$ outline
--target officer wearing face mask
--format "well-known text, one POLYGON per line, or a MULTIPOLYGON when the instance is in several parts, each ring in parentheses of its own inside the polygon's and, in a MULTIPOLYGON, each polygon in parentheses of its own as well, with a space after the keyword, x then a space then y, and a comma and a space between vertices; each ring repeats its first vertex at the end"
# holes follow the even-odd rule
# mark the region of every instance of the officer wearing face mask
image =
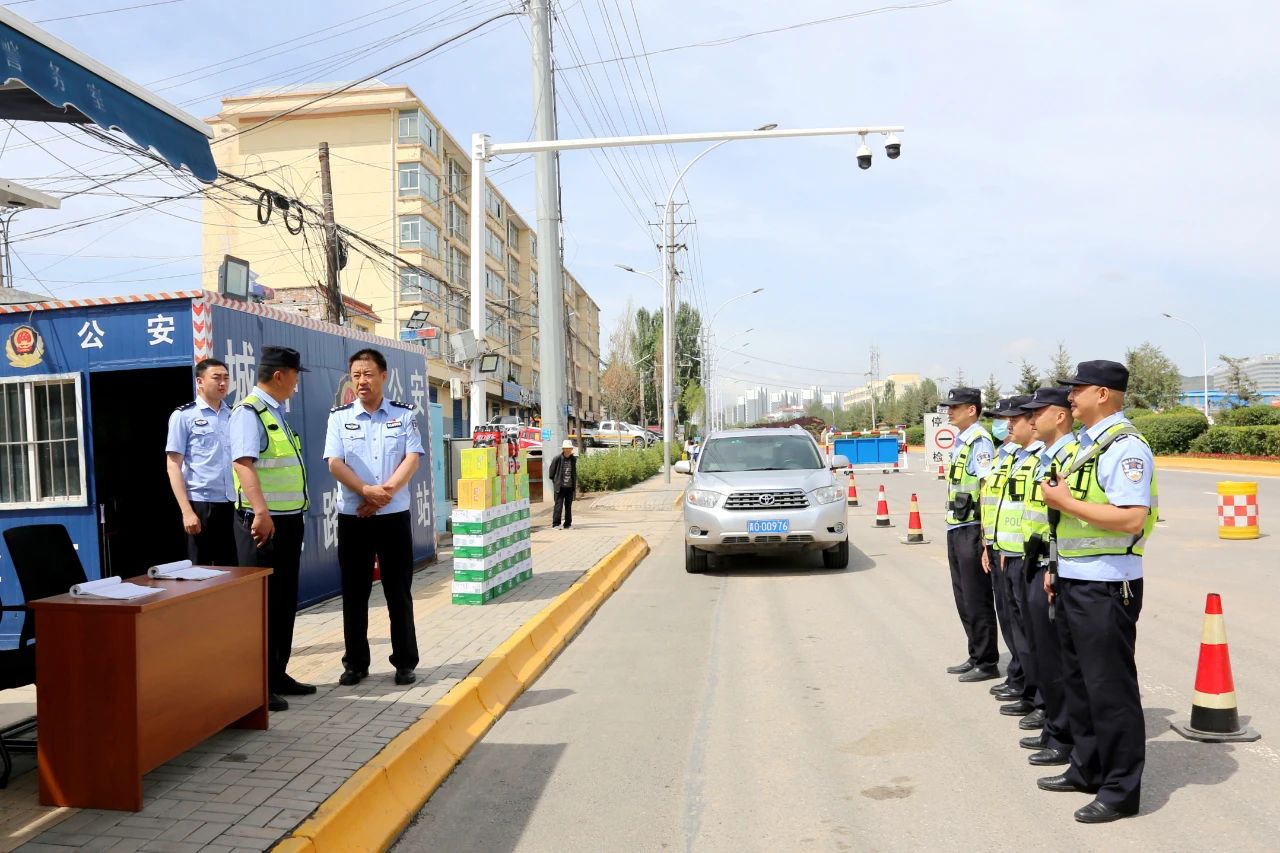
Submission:
POLYGON ((1009 433, 1007 413, 1013 405, 1011 398, 1001 398, 993 410, 983 410, 982 415, 992 418, 992 436, 998 443, 990 474, 983 480, 980 495, 980 515, 983 531, 982 568, 991 577, 996 615, 1001 637, 1010 654, 1005 680, 992 687, 990 691, 998 700, 1007 701, 1021 699, 1025 689, 1025 681, 1021 662, 1018 658, 1012 633, 1012 618, 1006 585, 999 582, 999 558, 995 551, 996 517, 1000 497, 1008 471, 1007 460, 1011 461, 1017 446, 1009 433))

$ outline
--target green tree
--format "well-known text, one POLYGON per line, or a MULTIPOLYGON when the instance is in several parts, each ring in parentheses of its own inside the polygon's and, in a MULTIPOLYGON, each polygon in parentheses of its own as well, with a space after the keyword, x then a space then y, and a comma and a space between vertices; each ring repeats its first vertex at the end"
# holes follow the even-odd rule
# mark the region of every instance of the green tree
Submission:
POLYGON ((1126 394, 1126 405, 1155 410, 1167 409, 1176 404, 1181 392, 1181 377, 1177 368, 1158 346, 1145 342, 1136 348, 1126 351, 1125 361, 1130 374, 1128 390, 1126 394))
MULTIPOLYGON (((693 410, 684 404, 684 390, 692 385, 698 384, 701 371, 702 348, 701 343, 702 324, 699 310, 683 302, 678 306, 675 316, 674 330, 675 334, 675 393, 678 405, 677 420, 684 422, 689 420, 693 410)), ((698 390, 698 405, 701 405, 701 389, 698 390)))
POLYGON ((1048 386, 1060 384, 1074 375, 1074 366, 1064 341, 1060 340, 1044 376, 1044 384, 1048 386))
POLYGON ((1036 369, 1026 359, 1022 359, 1020 367, 1020 375, 1016 387, 1019 394, 1033 394, 1041 385, 1040 378, 1036 369))
POLYGON ((1232 408, 1247 406, 1257 397, 1257 386, 1253 379, 1248 376, 1244 369, 1248 359, 1243 357, 1232 357, 1225 355, 1219 355, 1220 360, 1227 366, 1227 374, 1225 378, 1225 389, 1231 396, 1229 403, 1232 408))
POLYGON ((993 409, 996 405, 1000 397, 1001 391, 1000 384, 994 373, 991 373, 987 382, 983 389, 983 395, 982 397, 983 407, 987 409, 993 409))

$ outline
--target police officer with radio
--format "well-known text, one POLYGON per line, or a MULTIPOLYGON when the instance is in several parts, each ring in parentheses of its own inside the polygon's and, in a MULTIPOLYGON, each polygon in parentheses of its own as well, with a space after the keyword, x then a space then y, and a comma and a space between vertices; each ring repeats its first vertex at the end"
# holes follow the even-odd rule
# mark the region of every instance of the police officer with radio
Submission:
POLYGON ((1037 781, 1042 790, 1092 793, 1097 799, 1074 812, 1076 820, 1087 823, 1109 822, 1138 813, 1145 756, 1145 727, 1135 662, 1136 626, 1143 603, 1143 551, 1157 518, 1157 487, 1151 448, 1122 413, 1129 375, 1123 364, 1101 360, 1080 362, 1074 377, 1067 381, 1072 414, 1084 424, 1076 450, 1056 482, 1046 479, 1041 487, 1047 506, 1062 513, 1056 528, 1058 563, 1057 588, 1046 592, 1060 600, 1058 626, 1068 713, 1074 745, 1066 773, 1037 781))
POLYGON ((1037 389, 1031 401, 1023 404, 1022 409, 1027 412, 1035 435, 1042 445, 1023 508, 1024 562, 1021 596, 1031 663, 1038 697, 1037 715, 1041 717, 1042 729, 1039 734, 1022 738, 1018 745, 1035 751, 1028 759, 1029 763, 1040 766, 1066 764, 1073 744, 1065 700, 1060 647, 1055 623, 1056 616, 1045 589, 1045 575, 1050 567, 1053 530, 1057 520, 1055 511, 1052 518, 1041 489, 1041 482, 1062 472, 1075 448, 1072 416, 1066 387, 1037 389))
POLYGON ((995 449, 990 436, 978 421, 982 392, 972 387, 958 387, 950 390, 942 404, 947 406, 949 421, 958 431, 947 476, 948 493, 946 506, 947 548, 954 597, 959 617, 967 638, 968 656, 964 662, 947 668, 948 673, 959 675, 959 680, 966 683, 999 678, 996 616, 994 608, 992 581, 982 567, 983 544, 979 508, 980 482, 990 473, 995 449))
POLYGON ((257 370, 257 386, 237 404, 230 418, 231 450, 236 489, 236 522, 234 529, 240 566, 270 567, 273 571, 268 580, 268 661, 269 710, 278 711, 289 709, 283 695, 308 695, 316 692, 315 686, 298 682, 285 672, 290 657, 298 598, 300 565, 306 511, 309 506, 305 468, 300 441, 285 418, 284 405, 296 391, 303 367, 297 350, 278 346, 265 346, 257 370))
POLYGON ((323 456, 340 487, 341 503, 338 518, 338 557, 341 573, 345 651, 339 684, 351 686, 368 676, 371 654, 368 638, 368 608, 376 558, 389 617, 395 684, 413 684, 419 657, 413 613, 412 584, 412 521, 408 486, 425 453, 413 405, 386 399, 382 390, 388 374, 385 357, 376 349, 362 349, 349 358, 349 370, 358 400, 330 410, 323 456))
POLYGON ((197 398, 178 407, 170 416, 166 444, 166 466, 171 489, 182 513, 183 526, 186 533, 188 558, 197 565, 238 566, 233 526, 235 491, 231 465, 230 428, 231 408, 223 404, 230 384, 226 363, 208 357, 195 366, 197 398))
POLYGON ((980 516, 983 532, 982 566, 991 578, 998 628, 1010 655, 1005 680, 990 688, 991 694, 1001 701, 1021 699, 1025 690, 1025 679, 1012 634, 1012 616, 1006 584, 1002 583, 999 558, 995 546, 997 511, 1008 470, 1018 446, 1009 432, 1008 413, 1013 404, 1010 398, 1000 398, 994 409, 982 411, 983 416, 992 418, 992 437, 999 442, 991 471, 982 482, 980 492, 980 516))

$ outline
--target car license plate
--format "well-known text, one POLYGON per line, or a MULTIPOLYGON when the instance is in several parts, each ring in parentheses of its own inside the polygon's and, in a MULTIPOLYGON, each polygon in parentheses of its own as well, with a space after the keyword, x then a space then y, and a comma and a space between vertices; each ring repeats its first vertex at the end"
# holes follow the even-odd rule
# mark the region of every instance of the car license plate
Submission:
POLYGON ((753 520, 747 522, 747 532, 750 534, 764 534, 785 533, 789 533, 789 520, 753 520))

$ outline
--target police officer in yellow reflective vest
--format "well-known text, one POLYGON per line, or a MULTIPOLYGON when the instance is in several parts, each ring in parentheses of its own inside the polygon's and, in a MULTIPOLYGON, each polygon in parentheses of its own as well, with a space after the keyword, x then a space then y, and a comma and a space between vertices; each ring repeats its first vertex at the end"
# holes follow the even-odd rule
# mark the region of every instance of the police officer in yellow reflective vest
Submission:
POLYGON ((1024 554, 1023 511, 1041 446, 1035 437, 1027 414, 1021 407, 1032 400, 1031 395, 1019 395, 1006 400, 996 414, 1006 418, 1015 450, 1006 460, 996 511, 994 546, 997 562, 991 569, 999 593, 1008 603, 1010 654, 1019 661, 1023 674, 1023 688, 1021 694, 997 693, 997 698, 1013 699, 1010 703, 1000 707, 1000 714, 1024 717, 1023 727, 1029 729, 1042 722, 1043 714, 1032 715, 1038 708, 1036 671, 1027 637, 1026 601, 1023 586, 1023 560, 1024 554))
POLYGON ((1062 512, 1056 530, 1059 561, 1056 594, 1061 604, 1057 624, 1061 646, 1067 706, 1074 745, 1066 773, 1037 780, 1043 790, 1094 793, 1097 799, 1075 812, 1076 821, 1099 824, 1138 813, 1145 756, 1145 729, 1135 662, 1136 626, 1143 602, 1143 550, 1157 518, 1157 492, 1153 459, 1149 445, 1122 413, 1129 375, 1124 365, 1109 361, 1080 362, 1068 393, 1073 415, 1084 425, 1077 447, 1056 485, 1048 480, 1041 486, 1047 506, 1062 512))
POLYGON ((294 621, 298 600, 300 561, 304 529, 304 515, 309 505, 305 469, 300 442, 284 415, 284 406, 297 387, 302 367, 298 351, 286 347, 264 346, 257 372, 257 387, 237 403, 230 420, 231 448, 236 490, 236 544, 240 566, 265 566, 274 569, 268 580, 268 656, 267 665, 270 711, 287 710, 285 695, 306 695, 316 693, 316 687, 295 681, 286 671, 292 644, 294 621))
POLYGON ((983 416, 992 417, 992 436, 1001 443, 996 447, 995 459, 990 473, 982 482, 980 493, 980 515, 983 532, 982 567, 991 579, 998 626, 1006 647, 1010 652, 1010 661, 1007 667, 1005 680, 990 689, 991 694, 1001 701, 1020 700, 1025 690, 1025 680, 1022 665, 1017 655, 1012 634, 1012 617, 1006 585, 1000 582, 998 557, 995 552, 996 514, 1005 480, 1017 446, 1008 430, 1008 416, 997 413, 1009 411, 1012 404, 1009 398, 1000 398, 993 409, 982 411, 983 416))
POLYGON ((1044 577, 1048 567, 1050 535, 1049 511, 1039 484, 1052 473, 1065 471, 1068 458, 1076 450, 1067 388, 1039 388, 1030 402, 1022 406, 1028 413, 1035 436, 1042 445, 1023 510, 1022 528, 1025 541, 1023 589, 1024 614, 1029 650, 1028 671, 1032 672, 1037 689, 1037 714, 1042 717, 1041 733, 1020 739, 1020 747, 1036 751, 1028 758, 1029 763, 1040 766, 1067 764, 1072 744, 1064 692, 1060 648, 1055 620, 1050 618, 1050 604, 1044 588, 1044 577))
POLYGON ((958 431, 947 476, 948 492, 946 510, 948 560, 957 612, 966 635, 969 655, 964 662, 947 668, 948 673, 959 675, 959 680, 969 682, 989 680, 999 677, 998 665, 997 629, 991 580, 982 568, 982 535, 979 506, 980 482, 990 474, 994 451, 991 437, 978 421, 981 393, 977 388, 959 387, 951 389, 942 404, 947 406, 949 422, 958 431))

